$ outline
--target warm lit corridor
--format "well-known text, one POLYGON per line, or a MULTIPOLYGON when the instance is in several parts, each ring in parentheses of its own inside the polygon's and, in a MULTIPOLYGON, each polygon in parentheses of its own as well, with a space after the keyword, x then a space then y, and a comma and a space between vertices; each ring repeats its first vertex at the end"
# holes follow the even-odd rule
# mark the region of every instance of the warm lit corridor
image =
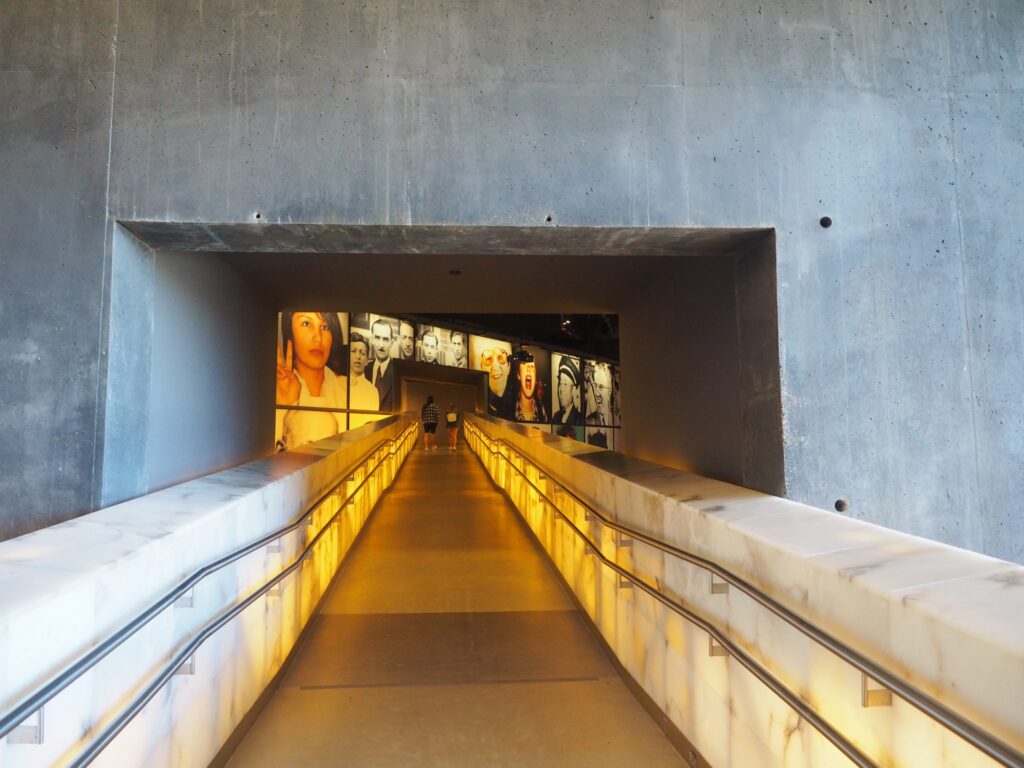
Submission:
POLYGON ((426 456, 421 447, 411 455, 340 570, 275 693, 231 759, 230 766, 652 766, 683 765, 680 756, 617 675, 513 509, 463 444, 454 457, 442 447, 426 456))

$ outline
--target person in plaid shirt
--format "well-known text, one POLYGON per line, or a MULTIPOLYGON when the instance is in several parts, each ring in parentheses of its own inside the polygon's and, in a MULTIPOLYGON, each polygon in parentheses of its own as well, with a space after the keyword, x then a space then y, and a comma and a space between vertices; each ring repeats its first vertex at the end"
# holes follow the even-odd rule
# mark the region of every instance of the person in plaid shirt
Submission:
POLYGON ((432 396, 428 396, 426 402, 422 408, 421 413, 421 418, 423 425, 424 435, 424 448, 426 453, 436 448, 436 429, 439 419, 439 412, 435 404, 432 396))

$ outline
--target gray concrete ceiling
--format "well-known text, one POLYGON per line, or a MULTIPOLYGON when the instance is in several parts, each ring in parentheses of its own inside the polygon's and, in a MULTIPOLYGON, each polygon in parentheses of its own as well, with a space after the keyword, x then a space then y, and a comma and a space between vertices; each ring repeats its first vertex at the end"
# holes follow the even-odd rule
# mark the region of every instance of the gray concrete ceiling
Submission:
POLYGON ((283 224, 209 224, 162 222, 121 222, 125 229, 159 252, 206 252, 227 262, 262 291, 269 302, 279 307, 317 306, 396 313, 612 313, 621 311, 680 259, 731 258, 750 251, 772 233, 764 229, 682 229, 514 227, 309 225, 283 224))

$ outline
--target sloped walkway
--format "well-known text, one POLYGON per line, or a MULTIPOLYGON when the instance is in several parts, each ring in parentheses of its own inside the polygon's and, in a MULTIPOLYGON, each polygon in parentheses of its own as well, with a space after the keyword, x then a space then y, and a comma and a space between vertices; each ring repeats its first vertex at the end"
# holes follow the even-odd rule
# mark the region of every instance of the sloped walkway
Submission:
POLYGON ((454 456, 442 447, 427 456, 422 449, 411 455, 340 571, 282 683, 228 763, 232 768, 351 766, 398 767, 419 766, 587 766, 681 766, 682 759, 617 676, 513 510, 464 445, 454 456))

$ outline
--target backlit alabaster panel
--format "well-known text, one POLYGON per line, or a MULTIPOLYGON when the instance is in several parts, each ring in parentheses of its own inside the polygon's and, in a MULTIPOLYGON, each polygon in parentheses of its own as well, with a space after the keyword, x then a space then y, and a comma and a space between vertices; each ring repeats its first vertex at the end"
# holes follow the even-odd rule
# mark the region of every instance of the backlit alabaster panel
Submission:
POLYGON ((339 519, 318 542, 311 555, 270 594, 260 598, 208 639, 195 654, 192 674, 174 675, 94 764, 102 766, 206 766, 210 762, 283 663, 381 493, 391 481, 417 437, 408 417, 392 417, 300 448, 169 488, 0 544, 0 708, 6 709, 22 694, 124 624, 203 565, 286 525, 341 481, 342 485, 316 508, 312 525, 299 527, 272 546, 260 548, 200 582, 186 603, 168 608, 45 707, 43 744, 23 744, 0 738, 0 766, 49 766, 65 762, 141 689, 150 676, 178 652, 204 623, 236 604, 292 562, 356 488, 367 479, 339 519))
MULTIPOLYGON (((609 518, 719 564, 1019 750, 1024 749, 1024 569, 1016 565, 771 496, 587 446, 520 425, 474 416, 472 422, 493 440, 506 441, 528 458, 517 465, 552 496, 560 482, 609 518)), ((849 764, 848 759, 735 659, 710 653, 708 635, 642 591, 621 585, 619 576, 590 554, 564 521, 557 523, 527 484, 490 452, 494 448, 516 456, 500 443, 474 439, 472 444, 499 485, 505 488, 622 664, 713 766, 785 765, 814 767, 849 764)), ((713 590, 709 572, 638 542, 623 547, 614 532, 588 519, 585 510, 564 493, 553 497, 557 505, 608 557, 712 622, 878 764, 907 766, 986 766, 996 764, 895 695, 891 706, 862 707, 862 674, 734 588, 713 590)))

